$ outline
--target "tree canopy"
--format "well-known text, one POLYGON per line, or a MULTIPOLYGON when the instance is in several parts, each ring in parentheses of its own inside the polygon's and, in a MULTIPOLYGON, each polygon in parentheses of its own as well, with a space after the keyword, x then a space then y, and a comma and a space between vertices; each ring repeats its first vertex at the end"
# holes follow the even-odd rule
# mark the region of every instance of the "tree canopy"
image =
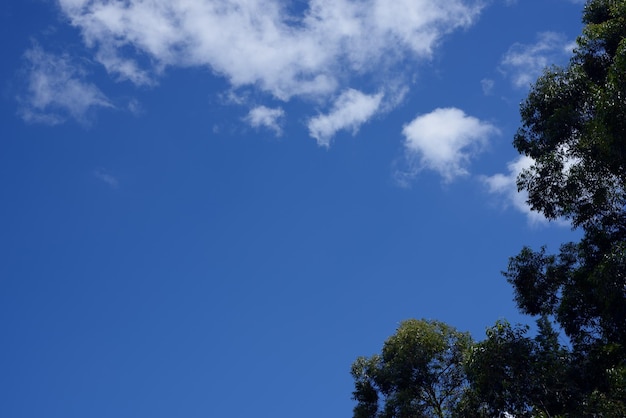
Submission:
POLYGON ((571 361, 568 350, 558 342, 558 335, 547 318, 543 317, 537 321, 537 335, 533 338, 528 337, 529 326, 513 326, 505 321, 499 321, 486 331, 487 338, 473 346, 465 362, 468 384, 456 416, 467 417, 495 417, 507 414, 517 417, 536 417, 540 416, 553 417, 575 409, 576 386, 571 379, 571 361))
POLYGON ((395 334, 386 341, 381 354, 369 358, 359 357, 352 366, 352 374, 355 380, 354 398, 358 403, 354 411, 355 418, 430 417, 448 417, 456 407, 465 386, 464 357, 472 343, 471 335, 459 331, 442 322, 425 320, 408 320, 401 323, 395 334))

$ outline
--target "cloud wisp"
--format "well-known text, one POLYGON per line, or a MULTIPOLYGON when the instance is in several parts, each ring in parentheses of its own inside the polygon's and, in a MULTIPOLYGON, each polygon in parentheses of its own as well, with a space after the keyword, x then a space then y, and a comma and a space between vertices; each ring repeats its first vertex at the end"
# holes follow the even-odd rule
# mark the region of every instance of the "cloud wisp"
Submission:
POLYGON ((444 181, 449 182, 460 176, 469 175, 468 166, 472 158, 482 151, 492 136, 496 135, 500 132, 494 125, 465 114, 462 110, 455 108, 439 108, 427 114, 419 115, 404 127, 402 132, 405 138, 404 144, 406 156, 411 166, 410 171, 415 174, 424 169, 436 171, 443 177, 444 181))
POLYGON ((93 173, 94 177, 106 184, 110 187, 114 189, 116 189, 119 187, 119 183, 118 179, 109 173, 105 170, 100 168, 93 171, 93 173))
POLYGON ((351 130, 353 134, 357 133, 360 127, 376 114, 380 106, 383 94, 368 95, 353 89, 348 89, 340 95, 334 103, 333 107, 329 113, 319 115, 310 119, 308 125, 310 136, 317 140, 318 145, 326 147, 330 146, 331 139, 339 130, 351 130))
POLYGON ((500 65, 500 70, 510 78, 513 85, 518 88, 527 88, 542 72, 547 66, 560 63, 566 61, 572 54, 575 44, 567 40, 564 35, 552 32, 545 32, 538 34, 538 41, 533 44, 525 44, 517 43, 511 46, 502 59, 500 65))
POLYGON ((82 67, 74 63, 70 57, 65 55, 59 56, 45 52, 40 46, 36 45, 24 53, 24 58, 27 71, 27 84, 25 94, 18 96, 19 107, 18 114, 27 122, 33 122, 53 125, 61 123, 70 117, 82 123, 88 123, 88 113, 94 108, 113 108, 111 101, 93 84, 85 81, 86 73, 82 67))
POLYGON ((282 120, 285 116, 285 111, 281 108, 269 108, 262 105, 251 109, 247 116, 245 117, 245 121, 255 128, 264 127, 274 132, 276 136, 282 136, 282 120))

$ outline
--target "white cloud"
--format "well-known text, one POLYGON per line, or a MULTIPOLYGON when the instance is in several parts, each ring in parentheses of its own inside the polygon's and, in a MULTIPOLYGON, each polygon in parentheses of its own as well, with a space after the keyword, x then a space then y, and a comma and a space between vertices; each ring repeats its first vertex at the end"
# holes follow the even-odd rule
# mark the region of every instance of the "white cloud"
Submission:
POLYGON ((531 210, 527 202, 528 198, 528 194, 524 191, 518 192, 516 180, 522 170, 530 168, 535 163, 532 158, 525 156, 521 156, 507 164, 508 174, 503 174, 499 173, 492 176, 482 176, 480 180, 487 186, 489 193, 500 196, 503 200, 504 207, 511 206, 520 212, 526 215, 529 223, 535 224, 548 222, 542 214, 531 210))
POLYGON ((163 71, 169 67, 203 67, 226 79, 233 89, 252 87, 283 101, 299 96, 324 102, 349 88, 354 77, 368 77, 372 90, 389 93, 393 90, 399 91, 413 75, 407 61, 429 60, 444 36, 452 31, 473 25, 485 3, 477 0, 310 0, 300 12, 289 2, 278 0, 58 0, 61 10, 72 24, 80 30, 86 45, 93 49, 95 57, 114 77, 140 85, 155 85, 163 71))
POLYGON ((350 130, 355 134, 362 124, 366 123, 379 109, 383 95, 382 93, 374 95, 367 95, 359 91, 352 89, 348 89, 341 94, 334 103, 333 107, 330 113, 312 118, 308 121, 308 127, 310 135, 317 140, 318 145, 328 147, 333 136, 340 130, 350 130))
POLYGON ((83 123, 87 122, 87 114, 92 108, 103 107, 113 108, 113 106, 109 99, 94 85, 83 80, 87 73, 66 55, 57 56, 43 51, 41 47, 35 45, 25 53, 27 85, 25 94, 17 98, 20 105, 19 114, 25 121, 52 124, 63 123, 69 116, 83 123))
POLYGON ((273 130, 278 137, 282 134, 281 121, 285 115, 283 108, 269 108, 265 106, 259 106, 250 110, 245 119, 254 128, 263 127, 273 130))
POLYGON ((411 171, 416 172, 422 169, 428 169, 436 171, 447 181, 451 181, 456 177, 468 174, 467 167, 472 157, 482 150, 489 138, 499 132, 497 128, 491 124, 465 114, 462 110, 454 108, 439 108, 430 113, 418 116, 403 128, 404 142, 407 157, 412 163, 411 171))
POLYGON ((433 49, 444 34, 473 23, 481 9, 480 3, 467 0, 451 0, 444 2, 428 0, 311 0, 303 16, 290 16, 283 2, 276 0, 223 0, 219 1, 159 0, 110 1, 106 0, 59 0, 61 9, 82 32, 85 42, 97 50, 97 57, 111 73, 138 84, 146 84, 165 66, 207 66, 227 78, 234 86, 255 85, 281 99, 302 94, 326 94, 335 90, 342 71, 367 71, 384 58, 395 56, 399 59, 407 53, 419 58, 429 57, 433 49), (142 69, 137 62, 144 55, 155 65, 142 69), (140 53, 129 56, 123 49, 129 46, 140 53))
POLYGON ((518 43, 511 46, 502 59, 500 69, 511 78, 512 83, 519 88, 524 88, 529 86, 542 72, 547 67, 554 64, 558 64, 563 62, 571 56, 575 43, 566 39, 564 35, 552 32, 543 32, 538 35, 538 41, 534 44, 529 45, 518 43))

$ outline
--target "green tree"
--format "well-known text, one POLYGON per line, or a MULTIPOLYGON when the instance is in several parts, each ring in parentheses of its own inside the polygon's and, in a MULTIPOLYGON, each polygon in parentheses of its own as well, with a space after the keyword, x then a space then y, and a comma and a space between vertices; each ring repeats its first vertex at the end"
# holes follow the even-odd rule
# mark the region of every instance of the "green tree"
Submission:
POLYGON ((448 417, 452 415, 465 389, 464 357, 473 343, 469 334, 461 332, 439 321, 421 320, 408 320, 401 323, 394 335, 387 339, 380 354, 368 358, 360 357, 352 364, 352 375, 355 381, 355 390, 352 398, 358 402, 354 411, 354 418, 397 418, 448 417))
POLYGON ((563 244, 558 255, 547 254, 545 248, 535 251, 526 247, 515 257, 511 258, 505 275, 514 288, 517 303, 522 312, 532 315, 552 316, 570 339, 572 346, 572 367, 576 368, 580 392, 580 403, 592 414, 610 411, 611 416, 626 416, 626 282, 626 0, 589 0, 583 14, 584 29, 568 67, 548 69, 537 81, 521 107, 522 125, 513 142, 519 152, 533 158, 536 163, 518 177, 518 189, 528 191, 530 206, 550 219, 566 218, 584 234, 580 241, 563 244))
POLYGON ((541 318, 537 321, 538 329, 535 339, 526 335, 529 328, 525 326, 511 326, 507 321, 499 321, 492 327, 487 329, 487 338, 475 345, 467 359, 466 368, 469 385, 459 406, 457 415, 461 417, 498 417, 507 414, 517 417, 536 417, 540 416, 553 417, 573 409, 571 403, 576 391, 576 386, 570 379, 570 364, 568 350, 558 343, 558 334, 546 318, 541 318))

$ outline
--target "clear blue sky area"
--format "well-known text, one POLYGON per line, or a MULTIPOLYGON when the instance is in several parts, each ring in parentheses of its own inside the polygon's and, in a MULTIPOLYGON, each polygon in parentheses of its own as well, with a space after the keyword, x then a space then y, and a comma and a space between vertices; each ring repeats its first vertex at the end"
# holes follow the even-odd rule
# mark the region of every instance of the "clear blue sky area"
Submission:
POLYGON ((0 3, 0 115, 0 418, 45 418, 348 417, 352 412, 350 365, 357 356, 375 354, 404 318, 440 319, 479 338, 497 319, 532 322, 517 313, 511 289, 500 273, 524 245, 554 249, 574 235, 565 222, 548 222, 529 210, 515 186, 515 175, 533 162, 518 155, 510 143, 519 124, 518 109, 531 84, 546 66, 566 63, 581 28, 581 2, 566 0, 394 0, 10 0, 0 3))

